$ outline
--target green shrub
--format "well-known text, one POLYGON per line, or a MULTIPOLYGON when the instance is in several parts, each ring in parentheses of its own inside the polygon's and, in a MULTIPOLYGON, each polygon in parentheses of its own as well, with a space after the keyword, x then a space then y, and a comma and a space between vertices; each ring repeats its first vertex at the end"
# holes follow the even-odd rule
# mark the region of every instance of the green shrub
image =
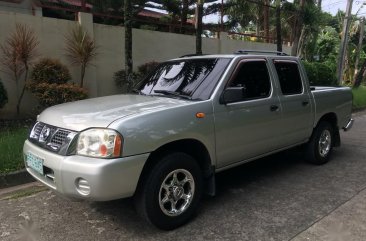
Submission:
POLYGON ((4 107, 7 102, 8 104, 8 97, 7 92, 1 81, 0 82, 0 109, 4 107))
POLYGON ((304 62, 304 66, 311 85, 328 86, 335 86, 337 85, 337 81, 336 74, 328 64, 315 62, 313 63, 308 62, 304 62))
POLYGON ((357 88, 353 88, 352 90, 353 96, 353 108, 356 109, 361 109, 366 107, 366 87, 362 85, 357 88))
POLYGON ((317 82, 318 75, 317 70, 314 64, 312 63, 306 62, 304 61, 303 63, 307 74, 308 80, 309 78, 310 85, 315 85, 314 81, 315 82, 317 82))
MULTIPOLYGON (((113 79, 116 85, 116 86, 120 88, 125 92, 127 91, 127 84, 128 82, 126 78, 126 74, 125 70, 120 70, 116 72, 115 71, 113 79)), ((134 72, 131 77, 131 86, 135 86, 134 85, 138 80, 138 74, 134 72)))
MULTIPOLYGON (((139 82, 140 81, 151 72, 159 65, 159 63, 154 61, 152 61, 139 66, 138 65, 137 72, 132 73, 131 82, 131 86, 133 86, 139 82)), ((120 70, 116 72, 115 72, 113 77, 115 82, 116 86, 122 89, 122 92, 126 92, 127 90, 128 81, 126 79, 126 74, 125 70, 120 70)))
POLYGON ((52 83, 54 84, 44 83, 36 83, 32 82, 34 83, 28 84, 28 89, 38 98, 39 102, 42 107, 47 107, 67 102, 75 101, 85 99, 88 97, 86 89, 81 88, 74 84, 64 83, 66 84, 60 84, 52 83))
POLYGON ((149 62, 148 62, 137 67, 137 73, 140 78, 143 78, 152 72, 159 64, 159 62, 153 61, 149 62))
POLYGON ((140 28, 141 29, 154 31, 158 29, 158 27, 154 25, 141 25, 140 28))
POLYGON ((37 63, 35 65, 32 72, 31 78, 33 82, 40 83, 47 83, 52 84, 54 83, 59 84, 63 84, 67 82, 71 79, 71 76, 69 71, 67 67, 64 65, 58 60, 57 59, 43 58, 37 63))

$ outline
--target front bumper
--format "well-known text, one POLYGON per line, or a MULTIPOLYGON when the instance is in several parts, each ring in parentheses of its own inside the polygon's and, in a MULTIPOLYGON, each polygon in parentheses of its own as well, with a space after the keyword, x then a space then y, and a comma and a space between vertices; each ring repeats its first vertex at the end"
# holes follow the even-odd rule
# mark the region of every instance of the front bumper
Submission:
POLYGON ((128 197, 134 194, 141 172, 149 154, 145 154, 115 159, 100 159, 74 155, 72 156, 62 156, 43 149, 33 144, 27 140, 23 146, 24 160, 29 152, 43 160, 43 175, 28 166, 25 160, 26 170, 35 178, 49 187, 61 194, 68 197, 82 199, 86 199, 98 201, 104 201, 128 197), (78 184, 80 180, 84 180, 82 184, 85 185, 85 180, 90 191, 88 194, 81 192, 78 184))

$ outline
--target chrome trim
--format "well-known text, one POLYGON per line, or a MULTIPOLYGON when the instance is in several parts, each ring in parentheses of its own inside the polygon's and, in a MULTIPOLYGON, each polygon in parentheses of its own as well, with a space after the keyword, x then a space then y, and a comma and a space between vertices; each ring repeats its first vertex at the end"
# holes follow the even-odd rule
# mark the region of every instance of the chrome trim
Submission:
POLYGON ((344 127, 343 128, 344 131, 348 131, 352 128, 354 123, 354 119, 350 119, 346 126, 344 127))
POLYGON ((45 175, 45 177, 51 179, 54 183, 55 176, 54 178, 54 174, 49 173, 45 175))
POLYGON ((195 183, 192 174, 188 171, 184 169, 178 169, 169 173, 164 180, 161 185, 159 193, 159 205, 163 213, 168 216, 178 216, 185 212, 188 208, 192 202, 195 191, 195 183))
POLYGON ((42 148, 59 154, 65 156, 67 155, 68 151, 67 151, 72 141, 77 134, 77 132, 61 128, 46 124, 42 122, 37 122, 34 126, 30 134, 28 139, 33 143, 42 148))
POLYGON ((319 137, 318 147, 319 155, 324 158, 328 155, 331 149, 332 142, 332 138, 331 134, 329 130, 325 129, 321 134, 320 139, 319 137))

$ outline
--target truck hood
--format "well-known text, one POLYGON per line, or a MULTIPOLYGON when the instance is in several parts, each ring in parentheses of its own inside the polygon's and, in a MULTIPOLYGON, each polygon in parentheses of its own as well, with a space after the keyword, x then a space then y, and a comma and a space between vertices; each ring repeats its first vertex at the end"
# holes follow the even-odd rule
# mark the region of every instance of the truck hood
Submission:
POLYGON ((116 120, 128 116, 138 114, 145 112, 153 112, 189 103, 188 101, 177 99, 163 97, 134 95, 113 95, 115 96, 110 96, 95 98, 57 105, 49 108, 42 112, 38 118, 38 120, 47 124, 76 131, 80 131, 92 127, 106 127, 116 120))

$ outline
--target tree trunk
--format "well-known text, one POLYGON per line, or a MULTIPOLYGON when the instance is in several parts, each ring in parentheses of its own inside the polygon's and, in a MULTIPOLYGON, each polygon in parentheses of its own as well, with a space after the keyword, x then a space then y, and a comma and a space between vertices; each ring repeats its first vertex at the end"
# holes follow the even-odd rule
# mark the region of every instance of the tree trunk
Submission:
MULTIPOLYGON (((310 50, 306 52, 306 54, 305 59, 308 61, 313 61, 314 59, 315 51, 319 34, 320 30, 320 26, 318 26, 314 31, 309 34, 313 37, 312 38, 309 44, 310 48, 307 49, 310 50)), ((316 4, 317 4, 317 8, 321 11, 322 0, 318 0, 316 4)))
POLYGON ((277 42, 277 51, 282 52, 282 37, 281 20, 281 0, 276 0, 276 24, 277 42))
POLYGON ((354 88, 358 88, 360 85, 362 81, 365 76, 366 70, 366 60, 365 60, 362 65, 356 76, 355 81, 353 86, 354 88))
POLYGON ((295 27, 293 31, 293 44, 292 48, 291 53, 292 56, 296 56, 298 52, 299 41, 303 23, 303 15, 305 3, 305 0, 300 0, 300 3, 298 15, 297 15, 295 27))
POLYGON ((304 26, 301 31, 300 37, 299 40, 297 55, 297 56, 301 56, 303 51, 304 43, 305 42, 306 30, 304 26))
POLYGON ((187 18, 189 7, 189 5, 188 0, 183 0, 183 3, 181 17, 181 28, 180 32, 183 33, 187 32, 185 31, 185 27, 187 22, 187 18))
POLYGON ((28 76, 29 68, 28 64, 25 64, 25 70, 24 83, 24 87, 23 85, 22 91, 18 99, 16 107, 17 114, 19 117, 20 111, 20 105, 25 92, 27 80, 28 76))
POLYGON ((347 50, 348 41, 349 37, 349 31, 352 8, 353 0, 348 0, 347 2, 346 13, 343 22, 343 28, 339 53, 338 60, 337 74, 337 78, 339 83, 340 86, 343 82, 344 76, 343 78, 344 70, 344 60, 347 50))
POLYGON ((80 81, 80 86, 82 89, 84 84, 84 80, 85 74, 86 66, 87 65, 83 64, 81 66, 81 74, 80 78, 81 76, 80 81))
POLYGON ((203 10, 203 6, 204 0, 199 0, 197 1, 196 14, 196 54, 201 55, 202 53, 202 34, 203 28, 202 24, 203 10))
MULTIPOLYGON (((357 47, 356 54, 355 66, 354 77, 356 77, 358 73, 359 68, 359 64, 360 54, 362 47, 364 35, 364 33, 365 17, 361 18, 360 25, 359 42, 357 47)), ((355 81, 354 82, 355 84, 355 81)))
POLYGON ((259 37, 260 35, 260 21, 259 14, 256 18, 256 36, 259 37))
POLYGON ((266 41, 267 43, 271 42, 269 40, 269 0, 264 0, 264 29, 266 41))
POLYGON ((318 0, 317 5, 320 10, 321 10, 322 6, 321 8, 322 4, 322 0, 318 0))
POLYGON ((131 81, 132 83, 133 64, 132 53, 132 7, 131 0, 123 0, 125 1, 124 8, 124 13, 125 33, 125 67, 127 86, 127 92, 131 91, 132 86, 131 81))

